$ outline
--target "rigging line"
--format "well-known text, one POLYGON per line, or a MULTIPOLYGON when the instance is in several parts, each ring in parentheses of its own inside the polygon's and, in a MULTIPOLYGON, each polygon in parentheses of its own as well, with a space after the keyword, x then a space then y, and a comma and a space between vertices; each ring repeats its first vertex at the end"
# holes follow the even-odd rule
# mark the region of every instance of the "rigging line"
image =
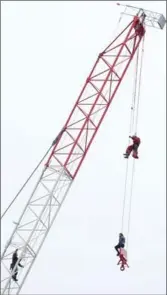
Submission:
MULTIPOLYGON (((123 232, 124 219, 125 211, 126 194, 127 188, 128 171, 128 163, 129 163, 127 160, 126 164, 125 177, 124 190, 123 205, 122 219, 121 228, 121 232, 123 232)), ((133 110, 131 107, 131 113, 130 122, 129 129, 129 133, 131 133, 133 118, 133 110)), ((130 141, 129 139, 128 143, 128 145, 130 141)), ((133 98, 132 99, 133 101, 133 98)))
POLYGON ((36 167, 27 179, 26 181, 18 192, 14 198, 8 206, 4 212, 1 217, 1 221, 2 219, 10 208, 17 198, 22 191, 24 189, 28 182, 34 174, 42 162, 49 152, 53 145, 54 144, 52 144, 47 151, 40 161, 36 167))
POLYGON ((136 61, 135 72, 134 85, 133 94, 132 107, 131 105, 132 115, 132 121, 131 126, 130 133, 132 133, 134 127, 135 117, 135 108, 137 93, 137 84, 138 72, 139 56, 139 49, 138 47, 136 61))
POLYGON ((123 15, 121 14, 117 22, 115 29, 113 31, 111 40, 112 39, 114 38, 116 34, 118 29, 119 29, 120 24, 123 18, 123 15))
MULTIPOLYGON (((135 108, 136 96, 137 90, 136 92, 137 86, 137 79, 138 69, 139 53, 139 49, 137 52, 136 62, 135 71, 135 75, 133 87, 132 101, 131 104, 130 119, 129 130, 129 134, 131 134, 133 129, 134 123, 134 114, 135 108)), ((123 228, 124 220, 125 211, 126 193, 127 188, 128 170, 128 160, 126 163, 125 179, 124 190, 123 207, 122 217, 121 228, 121 232, 123 232, 123 228)), ((130 141, 129 139, 128 144, 129 146, 130 141)))
POLYGON ((138 95, 137 110, 136 117, 135 128, 135 132, 137 132, 138 123, 139 111, 140 98, 141 88, 142 71, 143 67, 143 63, 144 51, 144 47, 145 37, 143 37, 142 43, 141 58, 140 68, 139 77, 139 82, 138 95))
POLYGON ((126 195, 127 183, 128 169, 128 160, 126 163, 125 181, 124 187, 124 191, 123 206, 122 218, 121 229, 121 234, 123 231, 124 219, 125 211, 125 207, 126 195))
MULTIPOLYGON (((141 83, 142 67, 143 62, 144 48, 144 38, 143 38, 141 54, 141 59, 139 75, 139 82, 138 95, 137 100, 136 117, 135 128, 135 132, 137 132, 137 127, 139 112, 140 93, 141 87, 141 83)), ((132 204, 133 187, 134 180, 135 170, 135 159, 133 159, 132 176, 131 182, 130 197, 130 204, 129 213, 128 224, 127 241, 127 250, 128 248, 129 239, 130 225, 131 218, 132 204)))
MULTIPOLYGON (((128 172, 128 163, 129 163, 127 160, 126 165, 125 176, 124 191, 123 206, 122 219, 121 228, 121 232, 123 232, 124 219, 125 211, 126 194, 127 188, 128 172)), ((131 114, 130 121, 129 130, 129 134, 131 134, 133 125, 134 118, 133 120, 134 114, 134 110, 131 106, 131 114)), ((130 142, 130 138, 128 141, 128 146, 130 142)), ((134 97, 132 97, 132 102, 134 99, 134 97)))
POLYGON ((130 197, 130 205, 129 212, 128 223, 127 238, 127 244, 126 242, 127 246, 127 251, 128 249, 129 236, 130 228, 131 215, 132 207, 132 203, 133 187, 134 180, 135 168, 135 159, 133 159, 132 175, 131 182, 130 197))

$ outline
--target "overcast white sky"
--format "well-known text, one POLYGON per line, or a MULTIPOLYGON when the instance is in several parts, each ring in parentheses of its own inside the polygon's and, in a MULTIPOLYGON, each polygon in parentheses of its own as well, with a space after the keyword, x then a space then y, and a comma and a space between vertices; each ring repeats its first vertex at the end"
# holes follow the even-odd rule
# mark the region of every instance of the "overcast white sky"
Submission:
MULTIPOLYGON (((47 238, 20 294, 161 294, 165 294, 166 270, 166 193, 165 189, 166 173, 165 169, 166 155, 166 28, 162 31, 148 28, 146 35, 139 123, 138 131, 141 138, 140 157, 136 165, 130 235, 128 252, 130 269, 122 273, 117 266, 117 259, 113 248, 117 241, 121 220, 125 171, 125 161, 122 156, 128 140, 129 117, 133 77, 125 77, 120 93, 116 96, 66 200, 47 238)), ((55 2, 2 1, 2 110, 1 114, 2 132, 1 203, 3 212, 62 127, 98 55, 110 42, 121 12, 115 1, 55 2)), ((12 221, 17 220, 28 196, 22 195, 2 222, 2 248, 6 242, 13 227, 12 221)), ((132 1, 133 5, 165 14, 167 1, 132 1)), ((29 189, 33 187, 33 180, 29 189)))

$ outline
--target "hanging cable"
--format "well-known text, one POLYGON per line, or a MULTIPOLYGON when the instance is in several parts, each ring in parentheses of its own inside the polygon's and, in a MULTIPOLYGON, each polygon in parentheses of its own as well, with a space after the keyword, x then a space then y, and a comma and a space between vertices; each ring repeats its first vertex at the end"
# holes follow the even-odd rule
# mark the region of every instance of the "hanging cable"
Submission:
POLYGON ((130 205, 129 209, 128 222, 127 236, 127 240, 126 245, 127 245, 126 247, 128 251, 129 234, 130 230, 131 212, 132 206, 132 201, 133 185, 134 180, 135 168, 135 159, 133 159, 132 175, 131 181, 130 196, 130 205))
POLYGON ((133 131, 135 119, 135 107, 136 103, 137 91, 137 84, 138 72, 139 56, 139 49, 138 47, 136 60, 135 73, 134 84, 133 95, 133 99, 131 109, 131 117, 132 117, 131 121, 130 130, 130 135, 133 131))
MULTIPOLYGON (((142 44, 141 57, 140 67, 139 74, 139 80, 137 100, 136 115, 136 119, 134 123, 135 129, 134 129, 137 134, 138 119, 139 115, 139 107, 140 99, 141 83, 142 69, 144 53, 144 43, 145 39, 143 38, 142 44)), ((133 187, 135 171, 135 159, 133 159, 132 176, 131 182, 130 195, 130 204, 128 220, 127 240, 127 248, 128 250, 129 236, 130 229, 131 213, 132 205, 133 187)))
MULTIPOLYGON (((130 119, 129 130, 129 134, 132 134, 135 118, 135 105, 136 101, 137 85, 138 68, 139 56, 139 48, 137 51, 136 63, 135 70, 135 75, 133 87, 132 101, 131 104, 130 119)), ((128 170, 128 160, 126 163, 125 179, 124 190, 123 207, 122 217, 121 228, 121 232, 123 232, 124 218, 125 212, 125 208, 126 196, 127 188, 128 170)), ((128 144, 129 146, 130 141, 129 139, 128 144)))
POLYGON ((141 57, 140 67, 139 78, 138 93, 138 97, 137 106, 136 110, 137 110, 136 116, 135 129, 136 134, 137 132, 138 123, 139 109, 140 98, 141 86, 141 81, 142 75, 143 63, 144 53, 144 49, 145 37, 144 35, 142 42, 141 57))
POLYGON ((126 194, 127 183, 128 169, 128 160, 126 164, 125 180, 124 191, 123 206, 122 218, 121 229, 121 234, 123 232, 124 218, 125 212, 125 208, 126 194))
MULTIPOLYGON (((144 47, 144 39, 143 37, 142 46, 142 50, 141 55, 142 53, 141 60, 139 74, 139 81, 138 78, 139 56, 139 50, 138 48, 136 61, 135 72, 134 87, 132 99, 131 110, 130 122, 129 131, 130 135, 131 134, 133 129, 134 133, 137 133, 138 122, 139 110, 140 95, 141 85, 142 67, 143 63, 144 47), (139 82, 138 89, 138 94, 137 91, 137 82, 139 82), (135 110, 136 112, 136 117, 135 114, 135 110), (136 110, 135 108, 136 105, 136 110), (136 102, 137 100, 137 104, 136 102)), ((125 179, 124 191, 123 206, 122 219, 121 228, 121 232, 123 232, 124 219, 125 211, 126 194, 127 190, 128 170, 128 160, 126 164, 125 179)), ((135 164, 133 161, 132 176, 130 194, 130 207, 128 223, 127 242, 127 248, 128 246, 128 238, 130 227, 131 207, 132 198, 133 186, 133 181, 135 169, 135 164)))
MULTIPOLYGON (((138 48, 137 57, 136 72, 134 84, 135 86, 133 94, 133 98, 131 110, 130 130, 132 131, 132 127, 134 129, 134 133, 137 133, 137 131, 139 112, 140 95, 141 87, 142 65, 143 65, 144 45, 144 39, 143 37, 141 55, 141 59, 139 73, 139 79, 138 76, 139 56, 139 50, 138 48), (138 83, 138 94, 137 91, 137 81, 138 83), (136 109, 135 108, 136 105, 136 109)), ((132 174, 131 178, 130 195, 130 201, 128 219, 127 239, 127 249, 128 251, 129 237, 130 227, 131 215, 132 205, 133 187, 135 171, 135 159, 133 159, 132 174)), ((123 206, 122 225, 122 230, 123 232, 124 214, 125 209, 126 193, 127 188, 128 170, 128 163, 127 161, 126 168, 125 180, 124 197, 123 206)))

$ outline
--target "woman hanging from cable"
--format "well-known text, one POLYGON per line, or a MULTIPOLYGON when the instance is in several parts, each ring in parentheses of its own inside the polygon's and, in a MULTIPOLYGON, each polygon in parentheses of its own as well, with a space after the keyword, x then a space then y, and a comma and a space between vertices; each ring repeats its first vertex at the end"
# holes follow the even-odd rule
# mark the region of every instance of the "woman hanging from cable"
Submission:
POLYGON ((115 249, 117 252, 117 256, 119 256, 119 260, 117 264, 119 264, 117 265, 121 264, 120 269, 122 271, 126 270, 125 269, 125 266, 129 267, 129 265, 127 263, 127 253, 125 249, 124 250, 125 244, 125 238, 123 234, 121 232, 119 235, 119 241, 117 245, 116 244, 115 249))
POLYGON ((117 255, 118 257, 120 252, 118 251, 122 248, 124 248, 125 244, 125 238, 123 234, 121 232, 119 235, 119 241, 117 245, 116 244, 115 249, 117 251, 117 255))
POLYGON ((130 137, 133 141, 133 144, 128 146, 126 150, 126 153, 124 154, 124 158, 128 158, 132 151, 133 151, 132 156, 132 157, 136 159, 140 158, 138 156, 138 148, 141 142, 140 138, 136 136, 136 134, 132 136, 129 136, 129 139, 130 137))

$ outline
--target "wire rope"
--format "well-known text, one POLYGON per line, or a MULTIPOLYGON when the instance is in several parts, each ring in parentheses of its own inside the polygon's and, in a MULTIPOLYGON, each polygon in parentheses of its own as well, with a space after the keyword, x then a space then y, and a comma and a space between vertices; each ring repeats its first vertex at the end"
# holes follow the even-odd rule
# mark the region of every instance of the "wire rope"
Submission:
MULTIPOLYGON (((131 112, 130 121, 130 125, 129 129, 130 133, 131 134, 133 130, 135 134, 137 134, 137 130, 139 114, 140 93, 141 89, 141 85, 142 67, 143 63, 144 47, 144 39, 143 37, 141 56, 140 69, 139 66, 139 53, 140 55, 139 49, 141 48, 138 49, 137 54, 135 70, 134 87, 132 99, 131 112), (137 85, 138 87, 138 93, 137 90, 137 85), (138 76, 138 72, 139 70, 139 74, 138 76)), ((127 240, 127 250, 128 248, 128 243, 130 227, 131 214, 132 204, 133 187, 135 170, 135 159, 133 159, 132 173, 130 185, 130 199, 129 210, 128 221, 127 240)), ((124 221, 125 213, 125 205, 127 193, 128 170, 128 160, 126 164, 125 177, 124 191, 123 206, 122 219, 121 228, 121 232, 123 232, 124 221)))

